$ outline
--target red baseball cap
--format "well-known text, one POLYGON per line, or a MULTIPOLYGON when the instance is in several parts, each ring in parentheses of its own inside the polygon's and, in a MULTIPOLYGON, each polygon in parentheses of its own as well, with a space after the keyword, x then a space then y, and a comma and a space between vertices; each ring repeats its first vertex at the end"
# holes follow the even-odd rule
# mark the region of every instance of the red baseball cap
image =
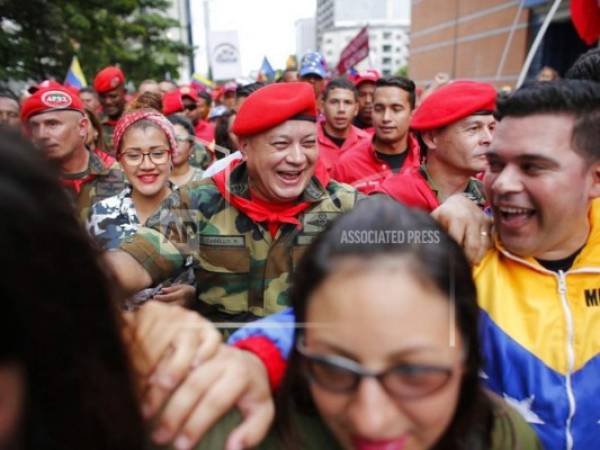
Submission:
POLYGON ((162 98, 163 109, 162 112, 165 116, 167 116, 184 110, 184 105, 182 99, 182 93, 178 90, 173 90, 165 93, 162 98))
POLYGON ((198 101, 198 95, 196 89, 192 86, 183 86, 179 88, 179 91, 182 97, 187 97, 191 98, 194 102, 198 101))
POLYGON ((497 94, 496 90, 491 84, 472 81, 455 81, 441 87, 426 97, 414 113, 410 125, 413 130, 421 131, 437 129, 453 123, 476 113, 483 111, 492 113, 496 106, 496 100, 497 94))
POLYGON ((375 69, 369 69, 359 73, 353 78, 354 85, 358 87, 361 83, 366 82, 370 82, 374 83, 378 81, 381 77, 379 72, 375 69))
POLYGON ((265 86, 252 93, 240 107, 231 130, 240 137, 254 135, 270 129, 288 120, 310 120, 315 121, 317 113, 314 92, 311 84, 304 82, 292 82, 288 83, 276 83, 265 86))
POLYGON ((116 88, 121 85, 125 83, 125 78, 124 74, 121 69, 115 66, 109 66, 99 71, 94 80, 94 88, 98 94, 105 93, 110 91, 116 88))
POLYGON ((84 106, 78 95, 74 94, 62 85, 57 86, 53 85, 50 87, 39 89, 31 96, 24 101, 21 107, 21 120, 24 124, 31 117, 38 114, 51 111, 70 110, 77 111, 84 114, 84 106))

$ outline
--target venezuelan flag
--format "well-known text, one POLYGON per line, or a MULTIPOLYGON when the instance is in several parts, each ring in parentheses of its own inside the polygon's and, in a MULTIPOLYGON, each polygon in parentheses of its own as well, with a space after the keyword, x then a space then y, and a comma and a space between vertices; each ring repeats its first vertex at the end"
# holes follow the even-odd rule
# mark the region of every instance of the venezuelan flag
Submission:
POLYGON ((204 89, 210 89, 214 87, 212 81, 205 77, 197 73, 195 73, 192 77, 191 83, 194 84, 199 85, 204 87, 204 89))
POLYGON ((73 56, 70 67, 67 73, 64 83, 65 86, 70 86, 77 89, 88 86, 86 80, 77 57, 73 56))
POLYGON ((258 74, 257 81, 269 81, 273 80, 276 74, 275 70, 273 68, 268 60, 266 56, 263 59, 261 67, 258 74))

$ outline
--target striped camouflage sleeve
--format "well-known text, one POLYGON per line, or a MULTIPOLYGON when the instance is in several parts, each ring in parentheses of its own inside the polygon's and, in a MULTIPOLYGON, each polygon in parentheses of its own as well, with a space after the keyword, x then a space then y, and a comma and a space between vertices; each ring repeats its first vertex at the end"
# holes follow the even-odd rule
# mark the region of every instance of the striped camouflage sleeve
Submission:
POLYGON ((185 260, 185 256, 181 254, 177 247, 158 231, 154 229, 141 226, 133 236, 125 239, 120 245, 120 249, 128 253, 132 256, 147 270, 151 277, 154 285, 174 275, 183 265, 185 260))

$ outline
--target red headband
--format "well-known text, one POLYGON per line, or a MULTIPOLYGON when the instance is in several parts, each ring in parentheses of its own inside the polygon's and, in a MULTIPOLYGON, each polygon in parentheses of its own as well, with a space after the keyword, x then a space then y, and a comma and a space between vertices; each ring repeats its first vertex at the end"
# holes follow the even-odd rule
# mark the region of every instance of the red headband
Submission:
POLYGON ((115 127, 113 137, 113 147, 117 153, 117 160, 120 155, 120 147, 124 135, 130 126, 141 120, 147 120, 157 125, 165 134, 169 143, 170 150, 171 154, 177 147, 177 142, 175 138, 174 130, 172 125, 165 116, 154 110, 145 109, 131 112, 126 114, 120 119, 115 127))

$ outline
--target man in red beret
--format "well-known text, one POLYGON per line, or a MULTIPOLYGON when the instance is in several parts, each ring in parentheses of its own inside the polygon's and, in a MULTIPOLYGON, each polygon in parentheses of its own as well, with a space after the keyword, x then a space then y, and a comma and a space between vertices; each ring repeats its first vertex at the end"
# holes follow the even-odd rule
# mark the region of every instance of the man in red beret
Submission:
POLYGON ((382 182, 380 190, 406 205, 432 212, 449 196, 460 192, 484 208, 485 198, 482 183, 474 177, 486 169, 486 153, 491 142, 495 126, 494 114, 497 91, 490 84, 470 81, 456 81, 440 88, 429 95, 414 113, 411 123, 411 129, 419 133, 426 159, 421 165, 401 174, 395 175, 382 182))
POLYGON ((358 113, 354 120, 353 124, 357 127, 373 134, 374 130, 372 120, 373 102, 373 98, 377 80, 379 80, 380 76, 379 72, 374 69, 370 69, 359 73, 353 81, 358 91, 358 98, 359 108, 358 113))
POLYGON ((368 133, 352 125, 352 121, 358 112, 357 91, 353 84, 346 77, 340 77, 329 82, 322 93, 322 110, 325 120, 320 122, 317 128, 318 135, 319 157, 326 168, 329 172, 341 155, 351 148, 363 141, 370 141, 371 137, 368 133))
POLYGON ((375 128, 375 134, 372 140, 363 141, 345 152, 334 166, 331 172, 331 176, 338 181, 352 185, 360 191, 368 194, 376 190, 383 181, 394 174, 412 167, 418 167, 420 162, 420 156, 418 144, 409 132, 410 119, 415 103, 415 85, 411 80, 401 77, 391 77, 378 80, 374 94, 373 121, 375 128))
POLYGON ((112 137, 114 129, 124 110, 126 102, 125 76, 121 69, 115 66, 109 66, 99 71, 94 80, 94 88, 98 94, 103 111, 102 125, 106 151, 112 154, 112 137))
POLYGON ((79 97, 63 87, 41 88, 23 102, 21 112, 21 121, 26 131, 48 160, 58 166, 61 171, 63 184, 72 194, 78 214, 82 220, 86 220, 90 206, 95 202, 118 193, 125 187, 124 176, 115 160, 107 156, 104 160, 86 149, 85 144, 89 121, 83 111, 83 105, 79 97))
POLYGON ((232 131, 239 137, 243 159, 234 161, 224 170, 199 183, 184 186, 165 201, 164 209, 149 219, 133 238, 123 243, 120 251, 109 253, 108 258, 121 285, 126 292, 135 292, 171 275, 190 257, 195 259, 198 291, 197 309, 209 319, 219 322, 247 322, 289 306, 289 277, 309 243, 336 217, 353 207, 359 195, 352 187, 332 181, 319 161, 316 137, 316 103, 311 85, 303 82, 269 84, 251 94, 239 109, 232 131))

